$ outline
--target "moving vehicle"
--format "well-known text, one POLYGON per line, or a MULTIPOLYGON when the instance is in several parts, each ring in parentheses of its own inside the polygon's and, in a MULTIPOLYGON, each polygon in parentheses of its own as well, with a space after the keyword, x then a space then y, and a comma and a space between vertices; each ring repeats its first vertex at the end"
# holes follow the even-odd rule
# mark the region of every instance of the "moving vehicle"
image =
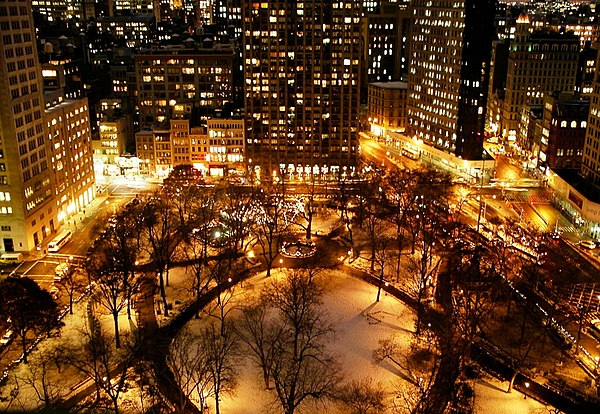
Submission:
POLYGON ((23 262, 23 254, 21 253, 3 253, 0 257, 0 263, 9 264, 18 264, 22 262, 23 262))
POLYGON ((58 252, 67 242, 71 240, 72 236, 72 235, 71 231, 67 230, 65 230, 62 232, 53 239, 48 245, 48 251, 51 252, 58 252))
POLYGON ((584 240, 579 242, 580 245, 585 248, 588 249, 592 250, 596 248, 596 243, 590 240, 584 240))
POLYGON ((419 159, 419 152, 415 149, 410 148, 408 147, 404 147, 401 152, 403 156, 405 156, 410 159, 417 160, 419 159))

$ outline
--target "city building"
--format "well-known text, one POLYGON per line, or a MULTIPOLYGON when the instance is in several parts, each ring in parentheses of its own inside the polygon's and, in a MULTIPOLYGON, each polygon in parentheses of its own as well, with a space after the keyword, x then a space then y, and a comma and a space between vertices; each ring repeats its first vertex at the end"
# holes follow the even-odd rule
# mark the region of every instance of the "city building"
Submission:
POLYGON ((46 109, 44 114, 45 130, 52 168, 53 198, 59 225, 63 224, 68 221, 70 217, 84 209, 95 197, 95 182, 89 111, 87 98, 72 100, 66 99, 46 109))
MULTIPOLYGON (((591 98, 590 113, 587 128, 581 168, 581 175, 597 187, 600 194, 600 73, 596 71, 591 98)), ((600 67, 600 53, 596 62, 596 67, 600 67)), ((598 48, 598 43, 595 48, 598 48)))
POLYGON ((53 185, 54 181, 51 149, 46 137, 44 118, 44 106, 42 74, 38 59, 32 15, 29 1, 19 0, 0 3, 0 54, 3 58, 0 62, 0 223, 0 251, 7 252, 32 250, 59 228, 58 213, 53 185))
POLYGON ((590 97, 593 90, 593 82, 596 71, 596 61, 598 52, 597 48, 593 48, 591 42, 586 42, 583 49, 580 51, 578 67, 576 77, 575 92, 582 97, 590 97))
POLYGON ((63 60, 52 60, 46 63, 41 63, 43 84, 44 92, 56 91, 60 91, 60 95, 67 99, 75 99, 80 97, 82 92, 82 83, 79 68, 79 62, 71 59, 65 59, 63 60))
POLYGON ((118 16, 124 14, 132 15, 141 14, 155 14, 159 8, 159 4, 162 0, 108 0, 108 6, 109 16, 118 16))
POLYGON ((363 70, 363 84, 375 82, 381 82, 401 80, 405 81, 408 74, 408 40, 410 36, 410 12, 404 3, 394 3, 386 1, 380 7, 380 12, 369 12, 366 16, 364 40, 366 39, 365 46, 367 47, 365 63, 363 70))
MULTIPOLYGON (((511 143, 516 142, 517 130, 523 104, 542 105, 545 93, 557 91, 564 92, 574 92, 576 76, 579 58, 579 39, 571 33, 560 33, 543 30, 530 33, 531 24, 528 15, 522 14, 517 21, 515 39, 510 42, 509 50, 506 63, 500 61, 501 55, 497 54, 494 64, 498 64, 507 69, 505 87, 502 93, 490 91, 488 126, 511 143)), ((498 81, 491 79, 492 88, 497 88, 498 81)), ((491 75, 499 77, 499 71, 493 70, 491 75)))
POLYGON ((218 115, 228 115, 233 98, 233 89, 232 68, 234 55, 231 49, 188 49, 182 48, 171 48, 153 49, 137 54, 135 58, 135 67, 137 82, 137 101, 139 113, 139 129, 168 129, 170 120, 179 118, 194 119, 205 119, 218 115))
POLYGON ((33 11, 45 16, 48 21, 65 21, 73 18, 86 21, 95 16, 95 0, 31 0, 33 11))
POLYGON ((94 155, 99 156, 104 165, 116 164, 116 158, 125 153, 125 147, 129 133, 130 133, 129 124, 130 122, 127 116, 113 116, 99 121, 100 152, 94 155))
MULTIPOLYGON (((529 162, 533 161, 532 150, 533 152, 533 145, 537 137, 541 136, 542 123, 542 119, 544 112, 544 105, 533 105, 523 104, 516 141, 519 147, 523 149, 524 153, 529 157, 529 162)), ((537 163, 537 156, 536 159, 536 163, 528 166, 534 168, 537 163)))
POLYGON ((410 60, 408 83, 408 133, 429 145, 463 159, 481 159, 483 152, 484 128, 491 48, 494 32, 495 0, 485 0, 445 1, 441 0, 415 0, 410 3, 413 19, 412 34, 409 48, 410 60))
MULTIPOLYGON (((586 234, 600 241, 600 75, 597 71, 594 76, 593 89, 589 106, 589 114, 587 122, 580 170, 566 169, 551 169, 546 172, 546 178, 550 187, 554 190, 555 201, 580 229, 586 234)), ((600 56, 595 64, 597 68, 600 64, 600 56)), ((598 44, 593 46, 598 49, 598 44)))
POLYGON ((239 173, 245 169, 244 165, 245 125, 244 119, 229 119, 216 118, 207 120, 206 126, 192 127, 188 119, 178 119, 170 120, 170 130, 141 131, 135 134, 136 148, 136 154, 140 161, 142 170, 158 177, 166 177, 175 166, 182 165, 191 165, 205 176, 226 176, 239 173))
POLYGON ((546 93, 544 98, 541 134, 536 134, 531 154, 534 166, 537 158, 537 165, 542 169, 579 169, 581 162, 586 132, 590 101, 581 99, 572 93, 546 93))
POLYGON ((213 23, 217 26, 218 35, 226 35, 231 39, 241 39, 242 35, 242 0, 213 0, 212 10, 213 12, 213 23))
POLYGON ((407 83, 403 82, 378 82, 369 84, 368 91, 368 119, 371 133, 377 136, 384 136, 389 131, 405 132, 407 122, 406 112, 407 94, 407 83))
POLYGON ((306 175, 333 176, 352 173, 357 161, 359 122, 361 63, 364 46, 361 27, 362 7, 355 1, 339 1, 311 0, 295 3, 281 0, 262 2, 243 0, 243 61, 245 85, 245 105, 247 126, 246 139, 246 156, 253 161, 254 174, 262 177, 285 174, 291 179, 299 179, 306 175))
MULTIPOLYGON (((126 47, 137 48, 149 45, 153 39, 155 32, 156 21, 153 14, 138 14, 130 16, 121 16, 101 17, 95 20, 95 24, 99 33, 110 35, 114 38, 115 42, 122 42, 126 47)), ((102 52, 102 50, 97 51, 102 52)))

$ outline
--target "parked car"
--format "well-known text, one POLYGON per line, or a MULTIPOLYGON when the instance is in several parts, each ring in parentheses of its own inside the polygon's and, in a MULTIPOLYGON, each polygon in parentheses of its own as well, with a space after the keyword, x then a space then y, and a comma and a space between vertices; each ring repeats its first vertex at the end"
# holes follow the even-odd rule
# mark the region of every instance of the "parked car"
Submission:
POLYGON ((0 340, 0 345, 4 346, 8 344, 12 338, 13 332, 11 329, 7 330, 0 340))
POLYGON ((584 240, 579 242, 580 246, 581 246, 587 249, 592 250, 596 248, 596 244, 594 241, 588 240, 584 240))

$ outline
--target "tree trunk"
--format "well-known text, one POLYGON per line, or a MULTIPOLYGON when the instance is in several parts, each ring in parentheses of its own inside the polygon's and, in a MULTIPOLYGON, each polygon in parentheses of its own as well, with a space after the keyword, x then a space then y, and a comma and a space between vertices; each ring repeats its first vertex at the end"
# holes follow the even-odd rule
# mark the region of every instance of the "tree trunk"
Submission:
POLYGON ((311 239, 312 227, 312 217, 313 213, 309 211, 308 215, 306 231, 306 239, 309 240, 311 239))
POLYGON ((219 387, 215 387, 214 391, 215 401, 215 410, 216 414, 220 414, 219 394, 218 388, 219 387))
POLYGON ((119 414, 118 399, 117 397, 113 398, 112 397, 113 402, 113 406, 115 414, 119 414))
POLYGON ((132 295, 128 294, 127 303, 127 315, 129 320, 131 320, 131 296, 132 295))
POLYGON ((379 285, 378 288, 376 301, 379 302, 380 300, 380 295, 383 283, 383 272, 381 272, 379 281, 379 285))
POLYGON ((163 301, 164 315, 164 316, 168 316, 167 301, 166 297, 165 284, 163 272, 162 268, 159 272, 159 283, 160 293, 163 301))
POLYGON ((120 336, 119 332, 118 313, 119 312, 113 311, 113 317, 115 333, 115 340, 116 348, 119 349, 120 347, 120 336))
POLYGON ((516 370, 515 371, 511 377, 509 383, 507 391, 507 393, 511 393, 514 385, 515 380, 520 371, 516 370))
POLYGON ((72 290, 69 296, 69 314, 73 315, 73 293, 72 290))
POLYGON ((375 242, 376 244, 375 240, 372 240, 371 247, 371 251, 370 268, 371 272, 374 272, 375 268, 376 251, 375 242))

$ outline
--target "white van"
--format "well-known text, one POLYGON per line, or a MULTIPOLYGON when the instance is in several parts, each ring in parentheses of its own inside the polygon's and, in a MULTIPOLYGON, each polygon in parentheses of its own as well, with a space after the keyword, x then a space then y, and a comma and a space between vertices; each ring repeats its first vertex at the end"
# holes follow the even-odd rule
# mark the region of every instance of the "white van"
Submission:
POLYGON ((23 262, 23 254, 21 253, 3 253, 0 257, 0 263, 9 264, 19 264, 23 262))

